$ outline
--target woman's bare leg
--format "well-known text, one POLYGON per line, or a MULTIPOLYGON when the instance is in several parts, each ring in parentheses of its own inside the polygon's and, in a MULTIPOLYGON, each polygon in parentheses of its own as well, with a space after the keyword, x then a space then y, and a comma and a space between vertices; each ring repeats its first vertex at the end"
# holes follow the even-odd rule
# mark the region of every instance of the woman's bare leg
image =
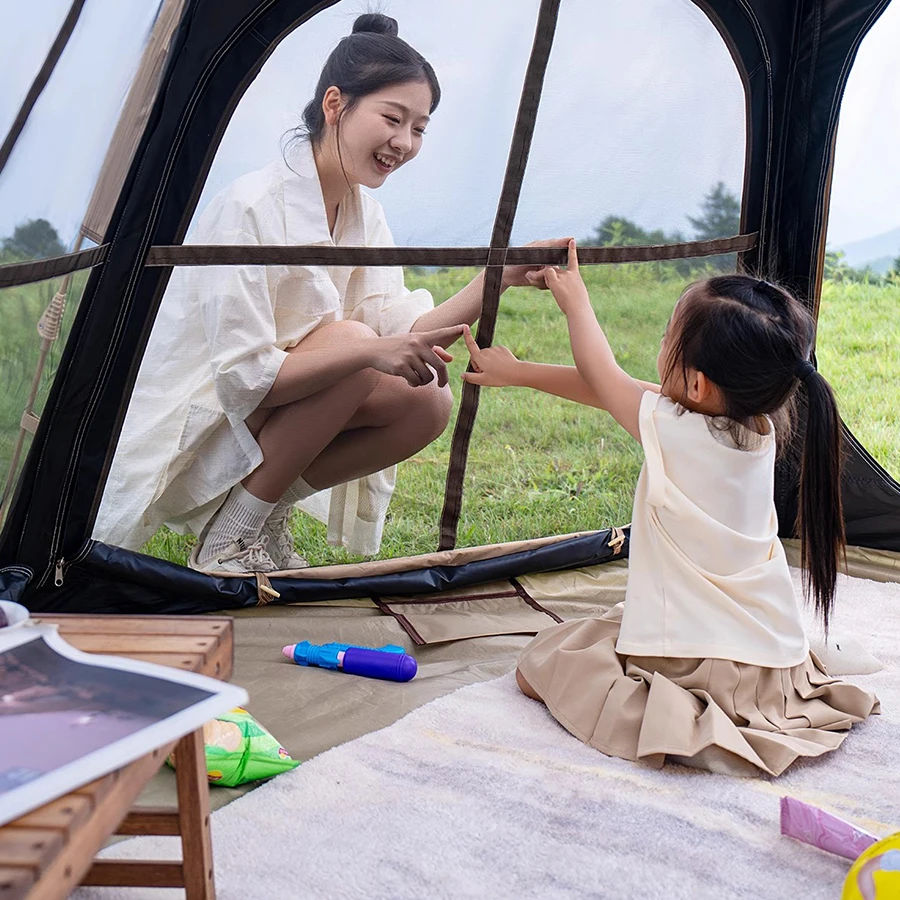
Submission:
MULTIPOLYGON (((242 482, 245 489, 262 500, 276 503, 300 474, 312 486, 321 490, 378 471, 412 456, 442 433, 448 422, 452 401, 449 387, 439 388, 436 382, 413 388, 404 379, 367 369, 305 399, 273 409, 258 409, 245 421, 263 450, 264 462, 242 482)), ((316 329, 293 352, 332 346, 345 346, 348 341, 374 337, 374 331, 355 321, 342 321, 316 329)))
MULTIPOLYGON (((271 409, 258 409, 245 420, 263 452, 264 462, 241 482, 247 491, 265 502, 277 502, 293 482, 347 425, 378 384, 382 375, 373 369, 364 369, 332 386, 300 400, 271 409)), ((376 334, 361 322, 341 321, 320 327, 300 343, 292 352, 343 346, 349 341, 371 339, 376 334)))
POLYGON ((310 485, 321 489, 362 477, 407 459, 434 441, 446 429, 452 405, 452 397, 449 387, 439 388, 436 381, 420 387, 412 387, 401 378, 385 375, 344 428, 301 475, 310 485))

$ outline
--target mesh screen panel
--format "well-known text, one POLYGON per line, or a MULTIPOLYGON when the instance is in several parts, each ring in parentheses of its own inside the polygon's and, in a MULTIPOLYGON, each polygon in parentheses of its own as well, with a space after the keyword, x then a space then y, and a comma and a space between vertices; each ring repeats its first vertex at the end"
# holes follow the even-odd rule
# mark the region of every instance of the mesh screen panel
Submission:
POLYGON ((897 164, 897 147, 900 140, 900 84, 895 50, 900 42, 900 6, 891 3, 863 41, 849 78, 841 108, 830 202, 824 286, 820 305, 817 350, 818 365, 835 389, 844 420, 864 446, 895 479, 900 475, 900 453, 897 438, 900 428, 896 390, 897 363, 900 358, 900 169, 897 164))
MULTIPOLYGON (((378 189, 347 195, 330 234, 312 154, 281 139, 296 124, 328 52, 349 29, 359 8, 343 2, 319 14, 280 44, 238 106, 219 148, 188 234, 186 243, 381 246, 389 242, 374 197, 399 247, 480 247, 489 243, 539 4, 459 3, 436 7, 397 1, 386 11, 400 22, 400 34, 434 64, 444 94, 418 156, 378 189), (478 20, 480 26, 459 37, 458 22, 478 20)), ((596 4, 564 2, 512 243, 570 233, 611 245, 737 234, 745 138, 743 96, 739 75, 713 26, 686 0, 596 4), (633 65, 622 68, 619 47, 631 41, 633 65), (620 224, 604 233, 600 228, 610 216, 620 224)), ((349 319, 383 336, 403 334, 425 311, 462 291, 479 273, 461 267, 236 266, 176 267, 156 323, 104 499, 95 537, 183 562, 196 538, 154 528, 128 531, 109 514, 125 478, 138 478, 151 502, 171 500, 173 487, 196 498, 196 507, 164 520, 196 534, 221 502, 221 493, 261 461, 251 419, 288 355, 316 328, 349 319), (215 480, 229 465, 237 475, 228 483, 215 480)), ((628 522, 641 451, 604 413, 519 389, 485 390, 473 441, 458 545, 467 546, 619 525, 628 522)), ((377 389, 389 399, 361 403, 326 454, 357 444, 377 459, 383 448, 367 430, 406 420, 409 433, 394 435, 408 450, 399 464, 377 556, 403 556, 435 549, 450 448, 451 427, 409 457, 409 446, 435 424, 423 391, 384 373, 377 389)), ((584 275, 621 364, 637 378, 654 379, 659 338, 685 283, 708 272, 735 269, 730 257, 589 267, 584 275)), ((570 365, 565 323, 550 294, 517 287, 502 296, 495 340, 528 360, 570 365)), ((291 522, 298 548, 314 564, 349 561, 372 553, 328 545, 339 531, 333 496, 330 508, 313 499, 291 522)), ((386 492, 353 487, 343 499, 360 529, 386 501, 386 492)), ((458 342, 449 368, 454 420, 467 353, 458 342)), ((352 357, 371 334, 349 331, 331 350, 331 361, 352 357)), ((296 431, 296 449, 322 422, 310 416, 309 429, 296 431)), ((306 472, 314 483, 327 466, 318 457, 306 472)), ((289 438, 272 448, 273 457, 292 445, 289 438)))
POLYGON ((0 314, 4 323, 0 333, 0 473, 1 521, 7 507, 31 441, 34 426, 42 411, 87 278, 87 272, 74 274, 70 279, 57 279, 0 290, 0 314), (30 410, 24 430, 21 425, 25 411, 30 410), (42 336, 52 337, 55 332, 58 339, 45 343, 42 336))
POLYGON ((0 97, 0 135, 5 136, 14 120, 34 78, 40 69, 68 12, 71 0, 48 0, 40 5, 6 3, 0 9, 0 82, 4 88, 0 97))
MULTIPOLYGON (((452 3, 423 5, 412 0, 394 0, 386 11, 399 21, 400 34, 434 66, 443 94, 416 159, 391 176, 376 197, 390 212, 390 224, 395 243, 400 246, 463 246, 488 244, 539 5, 532 0, 511 4, 495 0, 458 0, 452 3), (459 31, 459 23, 478 21, 478 27, 459 31)), ((321 12, 281 42, 243 97, 224 136, 195 215, 200 216, 209 200, 240 175, 263 167, 281 156, 284 137, 300 124, 304 106, 311 99, 325 58, 342 37, 349 33, 360 8, 356 0, 344 0, 321 12)))
POLYGON ((721 181, 730 195, 740 198, 744 169, 744 94, 740 76, 721 37, 702 11, 688 0, 644 0, 627 4, 590 0, 568 0, 562 5, 513 235, 514 245, 554 234, 571 234, 580 239, 592 237, 598 224, 608 218, 628 220, 620 241, 613 232, 598 239, 601 244, 646 240, 627 223, 653 236, 653 243, 725 235, 700 233, 687 217, 700 217, 704 198, 721 181))
MULTIPOLYGON (((36 103, 0 178, 0 238, 16 238, 16 228, 39 219, 47 223, 44 239, 15 246, 19 257, 40 258, 73 248, 125 98, 158 11, 159 2, 120 3, 115 0, 88 0, 50 79, 36 103)), ((26 19, 30 12, 26 6, 21 14, 26 19)), ((37 20, 48 14, 36 11, 37 20)))

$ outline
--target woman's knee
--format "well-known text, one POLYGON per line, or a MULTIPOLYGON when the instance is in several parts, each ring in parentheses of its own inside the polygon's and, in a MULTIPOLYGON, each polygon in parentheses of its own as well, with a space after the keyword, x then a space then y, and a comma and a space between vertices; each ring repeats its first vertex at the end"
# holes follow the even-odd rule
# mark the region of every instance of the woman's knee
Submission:
POLYGON ((407 414, 424 430, 428 442, 432 441, 441 435, 448 425, 452 408, 452 395, 449 385, 440 387, 435 380, 427 385, 411 389, 412 406, 407 414))
MULTIPOLYGON (((378 337, 376 332, 366 324, 353 320, 341 320, 319 326, 288 352, 302 352, 332 348, 340 348, 354 342, 378 337)), ((354 372, 343 379, 341 383, 345 390, 361 393, 361 399, 368 397, 380 381, 381 374, 373 368, 367 367, 354 372)))
POLYGON ((341 320, 321 325, 300 341, 290 352, 302 352, 308 350, 347 344, 349 342, 371 339, 378 336, 374 330, 364 323, 353 320, 341 320))

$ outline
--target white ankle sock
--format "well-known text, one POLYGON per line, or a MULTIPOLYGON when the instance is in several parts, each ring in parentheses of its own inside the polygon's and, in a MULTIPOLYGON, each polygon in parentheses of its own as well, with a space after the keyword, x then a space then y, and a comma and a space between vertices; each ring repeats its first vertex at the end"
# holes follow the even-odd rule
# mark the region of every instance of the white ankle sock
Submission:
POLYGON ((241 484, 237 484, 231 490, 223 505, 216 515, 205 538, 198 557, 200 564, 204 564, 231 544, 240 538, 249 546, 256 542, 266 520, 277 504, 264 501, 249 493, 241 484))
POLYGON ((297 501, 306 499, 311 496, 319 490, 311 486, 299 475, 296 480, 291 484, 287 490, 274 507, 274 514, 281 515, 289 508, 293 506, 297 501))

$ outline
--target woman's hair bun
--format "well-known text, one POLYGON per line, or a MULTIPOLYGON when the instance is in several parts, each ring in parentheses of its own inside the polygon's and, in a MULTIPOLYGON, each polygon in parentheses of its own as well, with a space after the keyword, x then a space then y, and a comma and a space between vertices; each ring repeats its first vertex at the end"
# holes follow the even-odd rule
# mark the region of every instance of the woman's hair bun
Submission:
POLYGON ((377 13, 369 13, 358 16, 354 22, 352 34, 367 33, 383 34, 391 36, 398 36, 399 30, 398 24, 396 20, 388 16, 377 13))

